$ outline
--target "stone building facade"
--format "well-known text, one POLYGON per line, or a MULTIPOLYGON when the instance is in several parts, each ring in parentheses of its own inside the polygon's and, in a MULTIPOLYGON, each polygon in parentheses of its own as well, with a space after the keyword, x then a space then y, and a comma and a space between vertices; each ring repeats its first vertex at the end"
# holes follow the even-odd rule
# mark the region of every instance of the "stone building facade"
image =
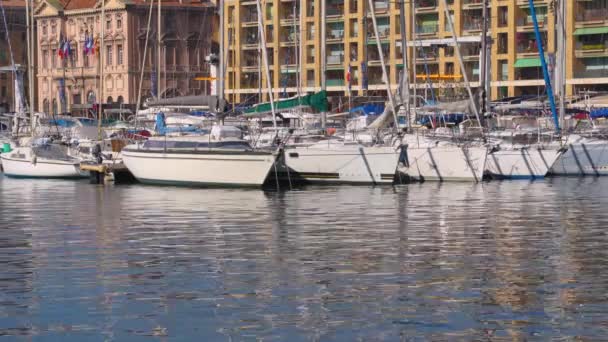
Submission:
POLYGON ((38 110, 48 113, 76 112, 99 102, 109 106, 123 106, 133 108, 137 102, 140 74, 143 66, 144 76, 141 97, 145 99, 152 96, 153 79, 158 79, 156 88, 161 97, 205 94, 209 92, 209 84, 194 78, 209 75, 209 67, 204 58, 217 48, 217 44, 213 43, 212 27, 216 19, 214 3, 204 0, 162 0, 161 38, 159 50, 157 35, 157 1, 152 4, 153 8, 146 60, 143 62, 150 2, 142 0, 106 0, 104 17, 102 19, 102 2, 95 0, 42 0, 35 9, 38 50, 37 62, 38 98, 38 110), (60 40, 68 39, 71 53, 64 58, 59 55, 60 40), (88 37, 92 37, 96 46, 96 52, 86 53, 84 47, 88 37), (158 50, 161 55, 161 70, 160 77, 155 76, 158 50), (102 25, 105 25, 103 44, 101 37, 102 25), (103 83, 100 79, 102 63, 103 64, 103 83))

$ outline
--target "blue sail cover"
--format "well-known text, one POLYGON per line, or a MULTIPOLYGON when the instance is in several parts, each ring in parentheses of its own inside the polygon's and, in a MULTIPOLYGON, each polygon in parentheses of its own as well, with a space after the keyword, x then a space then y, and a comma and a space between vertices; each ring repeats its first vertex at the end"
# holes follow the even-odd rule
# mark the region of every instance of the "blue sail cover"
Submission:
POLYGON ((358 113, 364 115, 379 115, 383 113, 385 108, 383 104, 366 104, 361 106, 355 107, 350 110, 350 113, 358 113))

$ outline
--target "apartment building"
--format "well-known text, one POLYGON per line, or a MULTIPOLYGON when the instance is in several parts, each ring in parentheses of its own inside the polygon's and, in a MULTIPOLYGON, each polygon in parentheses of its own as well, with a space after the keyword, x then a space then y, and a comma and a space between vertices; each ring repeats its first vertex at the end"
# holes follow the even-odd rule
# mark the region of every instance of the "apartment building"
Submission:
MULTIPOLYGON (((323 83, 331 96, 385 95, 387 87, 382 80, 381 64, 372 24, 371 11, 368 0, 327 0, 323 13, 321 0, 262 0, 263 21, 270 67, 270 78, 275 96, 285 96, 321 90, 323 83)), ((479 86, 483 0, 446 0, 464 61, 464 70, 461 70, 454 48, 452 34, 445 13, 444 0, 414 0, 405 2, 406 33, 410 79, 417 92, 428 97, 451 98, 464 96, 463 83, 465 73, 472 86, 479 86)), ((544 93, 544 84, 532 18, 528 0, 488 0, 490 46, 489 75, 492 99, 509 96, 544 93)), ((608 91, 608 0, 573 0, 568 2, 564 19, 566 34, 566 91, 569 96, 584 91, 608 91)), ((245 0, 225 0, 224 5, 226 68, 226 97, 237 102, 254 102, 266 98, 266 74, 260 58, 257 1, 245 0)), ((373 5, 380 37, 380 43, 390 78, 391 87, 396 89, 403 63, 400 28, 400 1, 374 0, 373 5)), ((534 0, 535 7, 547 60, 552 72, 556 51, 556 2, 547 0, 534 0)))
POLYGON ((29 87, 27 73, 27 63, 28 63, 26 39, 26 10, 24 1, 14 0, 2 0, 2 5, 4 12, 4 20, 0 21, 0 112, 15 111, 14 84, 14 75, 12 65, 13 62, 20 66, 20 70, 24 73, 23 77, 24 85, 24 93, 27 97, 29 87))
POLYGON ((78 110, 86 110, 98 102, 105 103, 106 107, 119 106, 133 107, 138 101, 140 73, 143 67, 144 73, 141 100, 155 96, 166 97, 206 94, 210 92, 209 82, 196 80, 197 77, 209 77, 209 65, 204 58, 214 50, 218 51, 220 43, 214 42, 213 28, 218 26, 214 2, 202 0, 163 0, 161 8, 160 47, 158 39, 157 0, 153 4, 153 13, 149 33, 147 28, 150 0, 106 0, 102 19, 102 1, 92 0, 40 0, 35 8, 38 54, 37 58, 38 100, 38 110, 48 113, 74 112, 78 110), (59 52, 65 41, 69 42, 69 54, 61 56, 59 52), (160 62, 160 75, 156 75, 159 50, 161 55, 160 62), (85 45, 90 42, 94 48, 85 51, 85 45), (99 79, 103 67, 103 82, 99 79), (147 44, 146 60, 143 55, 147 44), (102 26, 104 36, 101 40, 102 26))

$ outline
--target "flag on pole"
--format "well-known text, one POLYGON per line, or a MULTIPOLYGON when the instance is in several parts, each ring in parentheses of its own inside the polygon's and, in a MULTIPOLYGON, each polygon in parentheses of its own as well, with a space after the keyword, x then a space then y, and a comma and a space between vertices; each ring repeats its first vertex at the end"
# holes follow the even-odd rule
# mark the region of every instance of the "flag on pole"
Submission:
POLYGON ((71 50, 70 43, 68 39, 65 39, 63 46, 63 49, 62 58, 69 58, 69 57, 71 54, 71 50))
POLYGON ((63 59, 63 52, 64 54, 63 47, 63 43, 64 39, 62 34, 60 34, 58 48, 58 54, 61 59, 63 59))

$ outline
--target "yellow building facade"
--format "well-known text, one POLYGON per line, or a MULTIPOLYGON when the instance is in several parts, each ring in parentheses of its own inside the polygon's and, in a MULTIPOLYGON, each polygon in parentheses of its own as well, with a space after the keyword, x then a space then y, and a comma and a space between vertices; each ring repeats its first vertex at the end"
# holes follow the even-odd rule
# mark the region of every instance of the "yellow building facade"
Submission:
MULTIPOLYGON (((372 23, 371 9, 368 0, 327 0, 323 9, 321 0, 266 0, 261 3, 273 93, 277 96, 288 96, 325 89, 333 96, 385 95, 387 87, 383 81, 380 59, 372 23)), ((464 96, 463 83, 465 73, 473 86, 479 86, 483 0, 446 0, 458 39, 465 69, 461 70, 454 48, 452 35, 445 13, 444 0, 415 0, 405 2, 406 34, 411 87, 416 87, 417 93, 428 97, 448 99, 464 96)), ((544 82, 528 0, 488 0, 489 50, 490 99, 527 94, 544 94, 544 82)), ((606 0, 568 0, 564 17, 566 37, 566 93, 572 95, 585 91, 608 91, 608 5, 606 0)), ((267 99, 266 74, 262 61, 258 25, 257 1, 227 0, 224 4, 224 36, 226 95, 229 100, 237 102, 254 102, 267 99)), ((400 28, 400 1, 372 0, 383 53, 390 77, 391 88, 396 89, 403 63, 400 28)), ((555 61, 557 4, 553 1, 535 0, 536 13, 550 70, 555 61)))

